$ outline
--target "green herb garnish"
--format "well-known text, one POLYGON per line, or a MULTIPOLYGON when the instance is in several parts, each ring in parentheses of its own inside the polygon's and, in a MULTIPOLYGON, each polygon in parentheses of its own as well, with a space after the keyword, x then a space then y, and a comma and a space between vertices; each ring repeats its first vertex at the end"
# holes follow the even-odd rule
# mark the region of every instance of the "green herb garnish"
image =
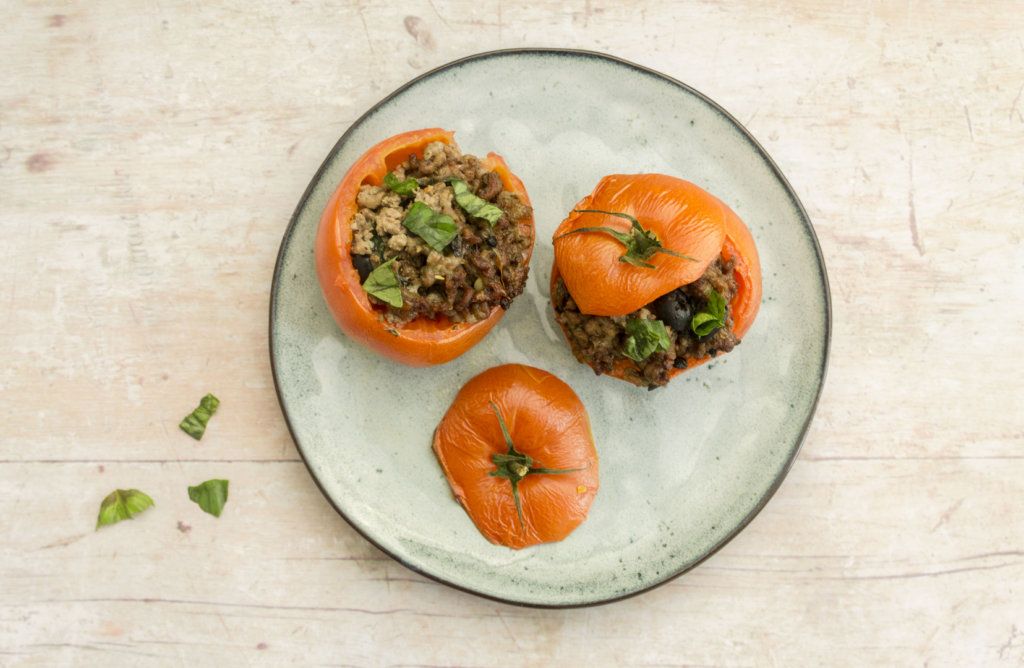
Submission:
POLYGON ((586 232, 604 232, 610 234, 626 246, 626 252, 619 257, 619 261, 646 268, 657 268, 647 262, 653 255, 660 252, 692 261, 697 261, 693 258, 663 247, 660 241, 652 231, 643 229, 636 218, 628 214, 598 210, 573 210, 577 213, 599 213, 618 217, 630 220, 632 226, 629 233, 623 233, 608 227, 590 227, 580 228, 556 237, 553 242, 568 235, 586 232))
POLYGON ((375 253, 379 259, 383 261, 387 248, 386 242, 378 232, 375 220, 372 224, 372 233, 371 242, 374 255, 375 253))
POLYGON ((220 401, 210 393, 202 398, 198 407, 179 424, 180 428, 196 440, 200 440, 205 432, 206 427, 211 417, 216 411, 220 401))
POLYGON ((726 312, 726 306, 724 298, 714 290, 711 290, 708 295, 708 303, 706 311, 701 312, 693 316, 691 323, 691 327, 693 331, 699 337, 703 337, 711 333, 717 329, 725 326, 726 312))
POLYGON ((419 186, 418 182, 413 178, 409 178, 404 181, 399 181, 393 172, 388 172, 383 179, 383 182, 394 192, 402 196, 410 196, 419 186))
POLYGON ((403 226, 424 240, 435 251, 441 252, 452 242, 459 232, 459 227, 450 216, 436 212, 423 202, 414 202, 402 222, 403 226))
POLYGON ((366 292, 397 308, 402 308, 403 302, 398 280, 391 268, 394 258, 381 264, 368 275, 362 286, 366 292))
POLYGON ((102 502, 97 521, 96 530, 101 526, 116 523, 125 519, 132 519, 134 515, 141 512, 151 506, 155 505, 152 499, 147 495, 136 489, 125 490, 117 489, 106 497, 102 502))
POLYGON ((656 351, 666 351, 670 348, 671 342, 668 332, 663 322, 659 320, 630 319, 625 322, 625 330, 630 335, 626 342, 623 354, 634 361, 642 361, 656 351))
POLYGON ((189 499, 198 504, 202 510, 216 517, 220 517, 225 504, 228 499, 228 492, 229 480, 213 479, 204 482, 197 486, 188 486, 189 499))
POLYGON ((583 468, 566 470, 548 469, 528 456, 515 450, 509 433, 500 411, 494 402, 490 403, 497 416, 508 449, 505 454, 494 454, 491 458, 493 463, 497 465, 498 470, 489 472, 489 476, 508 479, 511 483, 514 500, 522 532, 526 533, 521 510, 521 503, 517 485, 522 479, 531 474, 563 474, 586 470, 583 468))
POLYGON ((498 207, 473 194, 466 183, 460 179, 451 179, 450 184, 454 191, 456 201, 460 207, 472 216, 487 220, 493 226, 503 214, 502 210, 498 207))

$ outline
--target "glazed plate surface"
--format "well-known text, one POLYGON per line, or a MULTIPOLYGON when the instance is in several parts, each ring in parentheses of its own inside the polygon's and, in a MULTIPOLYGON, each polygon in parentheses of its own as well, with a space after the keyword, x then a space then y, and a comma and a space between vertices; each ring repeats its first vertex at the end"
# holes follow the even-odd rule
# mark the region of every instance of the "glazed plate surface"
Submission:
POLYGON ((731 116, 699 93, 658 73, 604 55, 574 51, 522 50, 483 54, 450 64, 414 80, 376 106, 346 132, 314 178, 285 234, 275 271, 270 314, 271 355, 279 399, 297 447, 323 493, 348 522, 375 545, 411 569, 464 590, 511 603, 536 606, 578 606, 612 601, 652 588, 700 563, 748 524, 776 490, 798 454, 824 382, 831 326, 828 285, 820 250, 808 217, 785 178, 760 146, 731 116), (480 156, 498 152, 524 182, 534 205, 537 236, 527 288, 488 337, 461 358, 440 367, 413 370, 381 358, 350 341, 336 326, 321 297, 313 260, 314 238, 324 205, 350 165, 372 145, 399 132, 429 127, 452 129, 463 152, 480 156), (752 231, 762 260, 764 299, 753 327, 735 351, 676 378, 668 387, 651 392, 594 373, 575 360, 554 318, 549 299, 553 231, 575 203, 609 173, 667 173, 698 184, 732 207, 752 231), (455 500, 430 447, 432 432, 462 385, 484 369, 517 362, 549 370, 573 387, 589 410, 601 467, 601 486, 587 520, 563 542, 516 551, 487 543, 455 500))

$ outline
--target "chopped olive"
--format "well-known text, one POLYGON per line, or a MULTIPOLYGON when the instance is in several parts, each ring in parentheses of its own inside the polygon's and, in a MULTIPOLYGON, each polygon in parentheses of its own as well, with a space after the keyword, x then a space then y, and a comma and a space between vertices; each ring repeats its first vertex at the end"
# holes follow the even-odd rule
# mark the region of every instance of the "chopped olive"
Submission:
POLYGON ((496 238, 492 233, 487 239, 487 243, 492 247, 496 247, 498 243, 498 242, 496 238))
POLYGON ((690 327, 693 316, 700 311, 701 305, 696 303, 694 299, 679 289, 677 289, 660 297, 653 302, 653 309, 660 320, 680 334, 692 335, 690 327))
POLYGON ((679 369, 687 369, 687 359, 684 357, 677 357, 673 364, 674 368, 679 369))
POLYGON ((374 269, 370 256, 353 254, 351 257, 353 266, 359 274, 360 278, 360 283, 364 283, 369 275, 374 269))

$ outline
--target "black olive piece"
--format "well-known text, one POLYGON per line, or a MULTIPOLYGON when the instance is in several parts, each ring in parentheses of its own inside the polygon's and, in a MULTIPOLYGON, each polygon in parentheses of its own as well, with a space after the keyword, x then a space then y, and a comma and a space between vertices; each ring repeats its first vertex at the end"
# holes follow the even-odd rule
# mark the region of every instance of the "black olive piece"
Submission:
POLYGON ((679 369, 687 369, 687 359, 684 357, 677 357, 673 364, 674 368, 679 369))
POLYGON ((493 234, 490 234, 487 239, 487 243, 492 247, 496 247, 498 244, 498 242, 496 238, 493 234))
POLYGON ((453 256, 459 257, 463 257, 464 253, 463 240, 461 235, 456 235, 451 243, 449 247, 453 256))
POLYGON ((660 388, 661 386, 654 384, 652 384, 647 387, 648 392, 653 391, 660 388))
POLYGON ((718 352, 716 349, 710 349, 708 352, 709 356, 713 358, 717 356, 718 352))
POLYGON ((717 332, 722 327, 717 327, 712 330, 708 333, 703 336, 698 336, 697 340, 702 343, 706 342, 713 338, 717 332))
POLYGON ((353 254, 351 257, 353 266, 359 274, 360 278, 360 283, 364 283, 369 275, 374 269, 370 256, 368 255, 353 254))
POLYGON ((700 311, 700 305, 692 298, 679 288, 656 299, 652 304, 652 309, 660 320, 680 334, 692 335, 690 328, 693 316, 700 311))

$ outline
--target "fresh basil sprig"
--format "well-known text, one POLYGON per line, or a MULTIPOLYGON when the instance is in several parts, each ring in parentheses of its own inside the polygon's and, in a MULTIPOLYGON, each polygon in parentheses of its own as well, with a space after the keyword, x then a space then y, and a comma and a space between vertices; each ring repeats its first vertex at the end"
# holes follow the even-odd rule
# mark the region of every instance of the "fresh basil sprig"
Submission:
POLYGON ((180 428, 197 441, 201 439, 204 433, 209 420, 216 411, 220 402, 213 394, 208 394, 202 398, 198 407, 179 424, 180 428))
POLYGON ((692 261, 697 261, 695 259, 672 250, 664 248, 655 234, 649 230, 644 230, 636 218, 630 215, 623 213, 598 210, 573 210, 577 213, 599 213, 631 220, 631 228, 629 233, 623 233, 608 227, 588 227, 580 228, 554 238, 553 242, 572 234, 587 232, 604 232, 610 234, 626 246, 626 252, 619 257, 619 261, 654 270, 655 266, 646 262, 655 254, 660 252, 692 261))
POLYGON ((625 322, 625 330, 630 335, 626 342, 623 352, 625 356, 638 362, 645 359, 656 351, 667 351, 672 343, 667 330, 663 322, 659 320, 630 319, 625 322))
POLYGON ((454 191, 456 201, 464 211, 475 217, 487 220, 493 226, 503 214, 502 210, 498 207, 473 194, 466 183, 460 179, 451 179, 449 183, 454 191))
POLYGON ((404 181, 399 181, 393 172, 388 172, 383 179, 384 183, 394 192, 402 196, 410 196, 419 186, 418 182, 413 178, 409 178, 404 181))
POLYGON ((188 486, 189 499, 198 504, 202 510, 219 518, 228 499, 229 481, 221 479, 210 479, 197 486, 188 486))
POLYGON ((398 280, 391 267, 395 257, 380 265, 368 275, 362 286, 366 292, 397 308, 402 308, 403 302, 398 280))
POLYGON ((513 497, 522 531, 526 533, 521 510, 521 502, 517 484, 529 474, 563 474, 586 470, 583 468, 566 470, 550 469, 537 462, 527 455, 516 451, 501 413, 494 402, 490 403, 499 421, 500 427, 508 449, 506 454, 494 454, 491 458, 493 463, 497 465, 497 471, 490 471, 488 476, 508 479, 512 487, 513 497))
POLYGON ((152 499, 147 495, 136 489, 125 490, 117 489, 106 497, 102 502, 97 521, 96 530, 101 526, 116 523, 125 519, 133 519, 133 515, 141 512, 151 506, 155 505, 152 499))
POLYGON ((724 298, 714 290, 711 290, 708 295, 708 303, 707 310, 701 312, 694 315, 691 322, 691 327, 693 331, 698 337, 703 337, 711 333, 717 329, 725 326, 726 312, 726 306, 724 298))
POLYGON ((435 251, 441 252, 452 242, 459 232, 458 226, 450 216, 436 212, 423 202, 414 202, 402 222, 403 226, 424 240, 435 251))

